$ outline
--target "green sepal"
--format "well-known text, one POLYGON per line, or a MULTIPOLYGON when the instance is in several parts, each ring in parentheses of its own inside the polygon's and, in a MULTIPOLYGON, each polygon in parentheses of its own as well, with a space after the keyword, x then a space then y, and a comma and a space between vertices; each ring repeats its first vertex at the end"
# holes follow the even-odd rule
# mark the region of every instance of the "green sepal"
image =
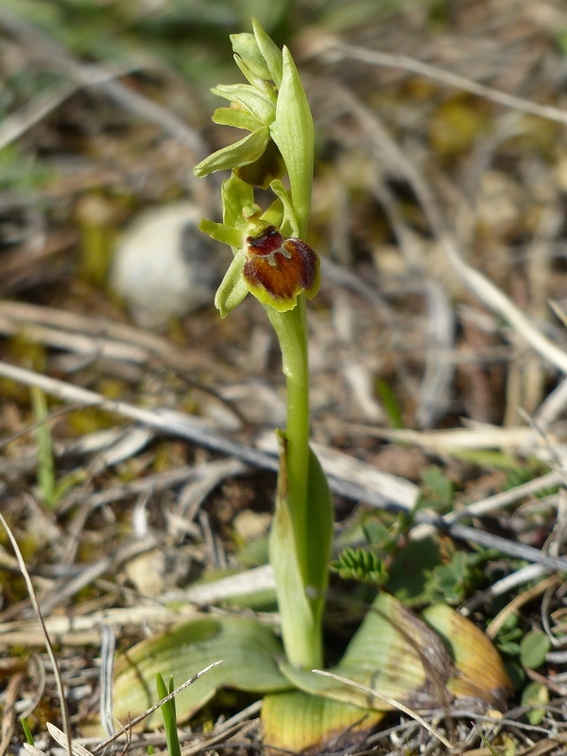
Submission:
MULTIPOLYGON (((249 224, 248 218, 255 212, 260 210, 254 203, 254 192, 252 187, 245 182, 238 178, 234 173, 223 183, 221 189, 221 194, 223 213, 223 224, 239 229, 244 233, 247 231, 249 224)), ((243 238, 238 245, 238 249, 242 246, 243 238)))
MULTIPOLYGON (((253 78, 260 80, 268 81, 273 78, 269 67, 259 47, 256 36, 250 33, 230 34, 230 39, 237 64, 239 64, 238 57, 253 78)), ((252 85, 255 82, 248 79, 252 85)))
POLYGON ((286 172, 285 165, 282 157, 276 144, 270 138, 265 150, 259 159, 252 163, 240 167, 235 170, 236 175, 250 185, 265 189, 267 189, 273 180, 284 177, 286 172))
POLYGON ((257 91, 264 94, 268 99, 272 100, 273 98, 275 89, 272 83, 255 76, 253 71, 250 68, 238 55, 234 55, 235 63, 248 81, 254 88, 257 91))
POLYGON ((243 267, 246 259, 244 250, 235 255, 223 279, 216 292, 214 301, 215 307, 219 310, 221 318, 225 318, 229 312, 241 303, 248 293, 249 290, 243 277, 243 267))
POLYGON ((228 226, 223 223, 218 223, 202 218, 198 228, 203 232, 207 234, 213 239, 229 246, 234 249, 239 249, 242 245, 242 232, 236 228, 228 226))
POLYGON ((246 136, 242 139, 215 152, 206 158, 193 168, 196 177, 203 177, 220 170, 230 170, 253 162, 259 159, 265 150, 270 138, 267 126, 262 126, 246 136))
POLYGON ((229 126, 240 129, 244 129, 248 131, 253 131, 259 128, 263 125, 255 116, 243 110, 229 107, 222 107, 215 110, 211 119, 215 124, 229 126))
POLYGON ((310 211, 314 153, 314 129, 312 116, 304 89, 298 72, 289 50, 283 47, 283 70, 282 81, 277 100, 275 121, 270 126, 272 137, 277 145, 284 160, 289 178, 291 198, 299 228, 298 237, 304 238, 310 211))
POLYGON ((253 17, 252 24, 255 38, 258 48, 269 71, 269 75, 279 90, 282 82, 282 73, 283 65, 282 52, 265 31, 259 22, 253 17))
POLYGON ((275 94, 271 97, 264 93, 249 85, 243 84, 233 84, 229 85, 219 85, 211 90, 215 94, 224 98, 247 111, 256 117, 262 124, 267 125, 271 124, 274 120, 276 116, 276 101, 275 94))

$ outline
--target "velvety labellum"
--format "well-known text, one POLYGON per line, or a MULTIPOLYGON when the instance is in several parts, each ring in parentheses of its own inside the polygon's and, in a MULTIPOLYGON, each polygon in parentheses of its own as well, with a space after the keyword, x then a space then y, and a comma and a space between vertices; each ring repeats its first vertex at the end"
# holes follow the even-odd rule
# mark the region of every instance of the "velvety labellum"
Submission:
POLYGON ((264 289, 275 301, 292 301, 302 290, 309 293, 317 283, 319 260, 315 252, 302 240, 295 238, 284 239, 281 233, 274 226, 268 226, 258 237, 247 237, 248 256, 243 269, 244 278, 251 289, 264 289))

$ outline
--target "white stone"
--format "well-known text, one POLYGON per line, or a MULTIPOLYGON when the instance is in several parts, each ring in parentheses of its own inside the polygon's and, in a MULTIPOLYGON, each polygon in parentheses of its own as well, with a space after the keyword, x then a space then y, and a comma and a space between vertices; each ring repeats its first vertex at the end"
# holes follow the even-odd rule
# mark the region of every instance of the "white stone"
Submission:
POLYGON ((198 229, 201 213, 197 206, 187 201, 145 211, 126 229, 116 245, 110 277, 111 287, 123 299, 135 321, 143 327, 158 329, 165 327, 169 318, 183 316, 205 305, 212 304, 216 287, 220 280, 218 247, 198 229))

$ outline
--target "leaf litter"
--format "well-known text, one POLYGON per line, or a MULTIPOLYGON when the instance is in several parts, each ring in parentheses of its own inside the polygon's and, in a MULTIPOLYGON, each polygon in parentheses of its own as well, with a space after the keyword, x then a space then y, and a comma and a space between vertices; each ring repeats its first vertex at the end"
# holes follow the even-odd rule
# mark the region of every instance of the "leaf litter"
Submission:
MULTIPOLYGON (((392 716, 355 748, 383 753, 439 752, 440 735, 462 751, 562 749, 565 735, 565 601, 564 410, 567 360, 564 195, 567 185, 563 95, 567 17, 560 1, 444 4, 415 3, 338 28, 338 2, 321 9, 306 0, 297 4, 303 28, 288 40, 304 74, 321 139, 310 244, 325 256, 322 293, 311 309, 314 436, 330 477, 343 530, 379 513, 397 550, 433 540, 457 575, 450 551, 486 550, 483 571, 459 607, 485 629, 521 678, 504 714, 470 712, 460 705, 427 715, 429 730, 410 716, 392 716), (437 463, 455 491, 450 512, 416 508, 422 486, 418 470, 437 463), (526 657, 524 638, 546 636, 554 650, 526 657), (392 536, 404 513, 413 515, 406 532, 392 536), (389 405, 378 390, 378 381, 391 389, 389 405), (537 658, 535 669, 516 661, 537 658)), ((249 302, 224 324, 209 307, 154 334, 133 325, 107 289, 82 276, 81 254, 90 242, 76 216, 81 198, 101 196, 111 209, 111 231, 144 208, 190 195, 207 216, 208 188, 192 185, 190 168, 208 151, 206 86, 177 74, 174 60, 114 64, 100 50, 74 51, 8 8, 0 13, 3 41, 0 72, 7 93, 0 136, 5 179, 0 204, 0 378, 4 400, 0 409, 0 507, 22 551, 56 652, 50 662, 16 561, 3 536, 1 629, 3 724, 1 752, 14 752, 22 738, 15 713, 25 712, 43 753, 56 753, 43 735, 63 714, 55 693, 59 668, 71 716, 65 732, 94 753, 101 739, 83 737, 100 701, 101 625, 110 627, 120 650, 199 611, 233 612, 254 593, 269 597, 274 584, 261 559, 243 572, 232 522, 239 512, 271 512, 276 462, 265 430, 276 424, 282 393, 269 336, 249 302), (38 426, 29 397, 34 385, 47 396, 55 481, 49 506, 42 498, 38 426), (127 566, 158 552, 153 589, 135 579, 127 566), (46 71, 57 74, 46 91, 41 78, 46 71)), ((189 751, 260 749, 256 707, 230 698, 180 733, 189 751)), ((130 735, 129 749, 163 748, 162 735, 130 735)))

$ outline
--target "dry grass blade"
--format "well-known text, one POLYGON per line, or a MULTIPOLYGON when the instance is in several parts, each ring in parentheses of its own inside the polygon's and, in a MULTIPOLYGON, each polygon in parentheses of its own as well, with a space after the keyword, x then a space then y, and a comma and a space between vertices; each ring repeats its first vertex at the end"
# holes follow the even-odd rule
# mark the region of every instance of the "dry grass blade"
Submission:
POLYGON ((419 714, 400 702, 393 699, 377 690, 370 688, 340 675, 323 670, 314 669, 313 672, 319 675, 333 679, 336 681, 355 688, 362 691, 383 701, 395 709, 397 709, 416 721, 449 750, 453 750, 452 744, 435 728, 423 719, 419 714))
POLYGON ((205 153, 203 141, 198 133, 170 111, 136 92, 123 84, 113 80, 116 76, 107 72, 103 67, 83 65, 77 62, 51 38, 46 36, 38 29, 26 23, 3 8, 0 12, 0 23, 6 31, 23 41, 29 52, 35 57, 44 60, 46 64, 56 70, 61 70, 69 74, 79 85, 100 88, 115 101, 146 119, 156 123, 185 144, 199 156, 205 153))
POLYGON ((448 235, 444 235, 442 240, 445 251, 456 272, 462 280, 483 302, 500 315, 512 326, 516 333, 522 337, 545 359, 564 373, 567 373, 567 353, 555 344, 537 328, 529 318, 495 285, 481 273, 473 268, 463 260, 454 242, 448 235))
MULTIPOLYGON (((48 731, 54 740, 61 746, 66 749, 68 748, 66 735, 60 729, 48 722, 46 725, 48 731)), ((92 752, 80 744, 75 741, 72 741, 72 751, 68 751, 66 752, 74 755, 72 756, 92 756, 92 752)))
POLYGON ((212 448, 265 469, 277 470, 277 459, 215 433, 204 423, 197 418, 173 411, 153 411, 133 406, 125 402, 109 400, 100 394, 33 371, 0 361, 0 375, 28 386, 38 386, 51 395, 56 396, 64 401, 86 406, 95 406, 102 410, 130 419, 165 433, 170 433, 193 441, 206 448, 212 448))
POLYGON ((21 111, 10 117, 5 118, 0 128, 0 149, 2 149, 19 138, 28 130, 40 122, 51 112, 69 97, 77 88, 73 85, 65 84, 54 91, 45 93, 40 96, 30 105, 26 106, 25 110, 21 111))
POLYGON ((534 102, 485 86, 474 81, 436 66, 425 63, 409 56, 366 49, 345 44, 339 44, 332 42, 325 45, 318 53, 335 59, 340 58, 358 60, 373 65, 400 68, 437 81, 449 86, 466 91, 478 96, 512 109, 538 116, 542 118, 567 125, 567 115, 563 110, 550 106, 540 105, 534 102))
POLYGON ((15 728, 16 714, 16 705, 18 693, 24 677, 23 673, 17 673, 11 677, 4 695, 4 706, 2 724, 0 730, 0 756, 4 756, 8 749, 15 728))
POLYGON ((60 705, 61 717, 63 726, 65 745, 68 754, 73 754, 71 739, 70 719, 62 681, 58 666, 57 661, 50 638, 45 626, 41 608, 37 599, 36 593, 20 549, 4 517, 0 513, 0 522, 3 526, 9 539, 15 554, 21 571, 24 578, 30 599, 38 622, 41 628, 44 638, 45 645, 52 664, 60 705))

